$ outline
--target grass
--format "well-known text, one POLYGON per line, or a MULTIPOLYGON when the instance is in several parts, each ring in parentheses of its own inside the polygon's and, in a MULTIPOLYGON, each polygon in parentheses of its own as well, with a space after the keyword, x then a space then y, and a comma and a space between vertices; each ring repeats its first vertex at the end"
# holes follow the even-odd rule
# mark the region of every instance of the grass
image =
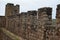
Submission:
POLYGON ((3 32, 4 33, 12 39, 15 40, 22 40, 22 38, 12 33, 4 28, 1 28, 1 29, 3 32))

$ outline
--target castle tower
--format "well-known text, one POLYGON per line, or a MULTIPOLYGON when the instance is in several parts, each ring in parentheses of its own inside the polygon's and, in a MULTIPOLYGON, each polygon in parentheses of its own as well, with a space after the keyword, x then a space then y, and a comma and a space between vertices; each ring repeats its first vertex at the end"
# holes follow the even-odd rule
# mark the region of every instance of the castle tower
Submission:
POLYGON ((55 40, 60 40, 60 4, 58 4, 56 10, 56 37, 57 39, 55 40))
POLYGON ((19 5, 14 6, 14 4, 10 3, 9 2, 6 6, 5 16, 9 16, 14 15, 18 13, 19 13, 19 5))
POLYGON ((14 4, 8 3, 6 6, 5 11, 6 9, 5 14, 5 16, 11 16, 13 13, 14 8, 14 4))
MULTIPOLYGON (((48 7, 46 7, 38 9, 38 14, 39 26, 37 26, 41 29, 38 30, 42 30, 38 32, 42 32, 40 34, 42 35, 40 36, 41 38, 41 40, 51 40, 49 36, 51 36, 47 34, 51 31, 50 29, 50 28, 52 24, 52 8, 48 7), (48 35, 48 36, 47 37, 47 35, 48 35)), ((51 32, 51 33, 52 33, 53 32, 51 32)))
POLYGON ((17 5, 15 6, 14 4, 10 3, 8 3, 5 8, 6 11, 5 12, 6 23, 6 27, 8 27, 8 24, 9 18, 13 18, 11 17, 17 14, 19 14, 19 5, 17 5))

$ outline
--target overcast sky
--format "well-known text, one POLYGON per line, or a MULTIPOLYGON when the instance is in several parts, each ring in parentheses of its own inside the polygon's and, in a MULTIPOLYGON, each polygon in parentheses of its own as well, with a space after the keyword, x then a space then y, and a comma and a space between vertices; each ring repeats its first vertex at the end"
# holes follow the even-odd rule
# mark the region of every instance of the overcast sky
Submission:
POLYGON ((57 4, 60 4, 60 0, 0 0, 0 15, 5 15, 5 5, 8 3, 14 3, 15 5, 18 4, 20 5, 20 12, 25 12, 29 10, 38 10, 38 8, 47 7, 52 7, 53 8, 52 12, 53 10, 52 14, 52 18, 56 19, 55 18, 56 14, 56 8, 57 4))

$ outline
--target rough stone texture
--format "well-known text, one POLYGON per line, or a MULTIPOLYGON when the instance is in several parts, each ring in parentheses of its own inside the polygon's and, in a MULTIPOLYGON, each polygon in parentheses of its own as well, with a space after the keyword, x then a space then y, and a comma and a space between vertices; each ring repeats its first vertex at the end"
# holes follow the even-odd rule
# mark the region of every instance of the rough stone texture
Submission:
MULTIPOLYGON (((54 27, 54 26, 52 26, 52 8, 49 7, 39 8, 38 11, 35 10, 31 10, 32 11, 22 12, 19 14, 19 5, 14 6, 14 4, 9 3, 6 5, 5 16, 3 17, 3 16, 0 17, 0 27, 4 27, 11 32, 21 37, 25 40, 58 40, 60 36, 59 36, 60 34, 59 34, 59 29, 58 28, 59 28, 59 24, 60 24, 60 18, 59 18, 59 8, 60 8, 60 5, 57 6, 57 15, 56 18, 57 18, 57 25, 58 27, 54 27), (57 34, 55 35, 55 34, 57 34), (56 36, 56 35, 58 35, 56 36), (58 34, 59 34, 59 35, 58 34)), ((0 35, 1 40, 4 40, 5 39, 5 40, 13 40, 9 38, 8 36, 5 35, 5 34, 0 35), (3 35, 3 36, 2 35, 3 35), (2 37, 1 37, 2 36, 2 37)), ((0 33, 1 34, 2 32, 0 33)))
POLYGON ((6 24, 5 20, 5 16, 0 16, 0 27, 5 27, 6 24))
POLYGON ((57 4, 56 13, 56 40, 60 40, 60 3, 58 6, 57 4))
POLYGON ((19 13, 19 5, 14 6, 14 4, 12 4, 8 3, 6 6, 5 19, 6 17, 6 29, 7 29, 14 33, 18 35, 18 28, 20 27, 19 23, 20 15, 18 15, 19 13))
POLYGON ((54 36, 53 37, 54 31, 53 32, 54 28, 53 26, 52 28, 52 8, 48 7, 46 7, 38 9, 38 18, 40 21, 40 26, 42 29, 43 30, 39 29, 44 32, 40 34, 43 35, 39 37, 43 37, 40 39, 45 40, 53 40, 54 36))

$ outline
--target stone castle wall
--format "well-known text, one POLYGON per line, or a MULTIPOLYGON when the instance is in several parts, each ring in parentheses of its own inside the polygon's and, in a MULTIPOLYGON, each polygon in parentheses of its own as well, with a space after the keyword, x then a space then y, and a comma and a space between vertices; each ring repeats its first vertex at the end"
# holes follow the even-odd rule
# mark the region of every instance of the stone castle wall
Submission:
MULTIPOLYGON (((0 25, 1 27, 4 27, 11 32, 21 37, 25 40, 57 40, 57 39, 60 40, 60 38, 59 38, 60 36, 59 36, 60 34, 59 34, 59 24, 60 24, 60 18, 59 18, 59 9, 60 9, 60 5, 57 6, 57 11, 56 11, 57 13, 56 13, 56 23, 58 27, 56 27, 52 25, 52 8, 49 7, 43 7, 43 8, 40 8, 36 11, 36 10, 31 10, 26 12, 21 12, 21 13, 19 13, 19 5, 16 5, 16 6, 14 4, 9 3, 6 5, 5 16, 4 17, 0 17, 0 20, 1 22, 0 22, 0 25), (57 34, 57 35, 56 34, 57 34)), ((6 37, 9 40, 9 38, 8 37, 6 37)), ((1 35, 2 36, 2 35, 1 35)), ((3 36, 4 36, 4 35, 3 36)), ((5 38, 5 37, 4 37, 5 38)), ((3 40, 3 39, 2 39, 3 40)), ((11 40, 11 39, 10 40, 11 40)))

